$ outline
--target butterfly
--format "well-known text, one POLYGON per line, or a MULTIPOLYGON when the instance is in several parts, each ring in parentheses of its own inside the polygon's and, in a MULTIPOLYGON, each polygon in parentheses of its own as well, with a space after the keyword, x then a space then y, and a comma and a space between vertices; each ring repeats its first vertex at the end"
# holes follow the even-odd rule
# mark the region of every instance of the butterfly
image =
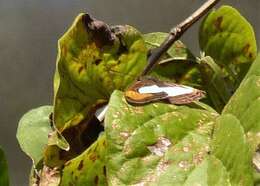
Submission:
POLYGON ((196 89, 192 87, 177 84, 168 82, 161 81, 157 79, 151 78, 146 78, 138 80, 127 89, 124 94, 126 99, 129 103, 140 105, 141 105, 161 100, 165 100, 171 103, 172 104, 188 104, 194 101, 197 101, 204 97, 205 97, 205 92, 201 90, 196 89))

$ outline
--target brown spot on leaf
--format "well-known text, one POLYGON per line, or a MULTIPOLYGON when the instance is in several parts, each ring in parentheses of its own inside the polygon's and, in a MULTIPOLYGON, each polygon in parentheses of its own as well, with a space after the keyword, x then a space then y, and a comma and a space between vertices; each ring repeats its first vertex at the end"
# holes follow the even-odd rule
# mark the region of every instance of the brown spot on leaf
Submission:
POLYGON ((89 158, 91 161, 95 162, 97 158, 96 154, 94 153, 90 155, 89 158))
POLYGON ((64 54, 68 53, 67 52, 67 48, 64 44, 61 49, 61 52, 64 54))
POLYGON ((215 26, 218 31, 222 31, 221 25, 223 20, 223 17, 221 16, 217 18, 214 23, 215 26))
POLYGON ((247 53, 246 54, 248 53, 250 48, 250 44, 246 44, 243 48, 243 53, 247 53))
POLYGON ((53 112, 51 112, 49 116, 49 122, 52 127, 53 125, 53 112))
POLYGON ((84 67, 82 66, 81 65, 78 69, 78 72, 79 74, 83 71, 84 67))
POLYGON ((95 178, 94 183, 95 181, 95 185, 98 185, 99 178, 96 174, 95 178))
POLYGON ((83 160, 81 160, 77 168, 79 171, 83 168, 83 160))
POLYGON ((106 177, 106 168, 107 167, 103 166, 103 173, 106 177))
POLYGON ((99 65, 102 60, 100 59, 96 59, 98 60, 95 60, 94 64, 95 62, 95 65, 99 65))

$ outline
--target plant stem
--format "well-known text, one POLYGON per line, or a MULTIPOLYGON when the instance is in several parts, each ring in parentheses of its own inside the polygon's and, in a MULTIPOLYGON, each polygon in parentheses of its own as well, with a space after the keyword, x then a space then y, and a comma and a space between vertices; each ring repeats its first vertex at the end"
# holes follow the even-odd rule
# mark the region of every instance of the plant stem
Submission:
POLYGON ((175 27, 171 29, 168 36, 164 41, 158 48, 154 49, 148 59, 148 64, 141 74, 141 76, 147 75, 153 68, 158 62, 158 61, 163 54, 171 47, 173 43, 179 39, 185 32, 187 30, 196 22, 203 16, 221 0, 209 0, 206 2, 190 16, 182 22, 175 27))

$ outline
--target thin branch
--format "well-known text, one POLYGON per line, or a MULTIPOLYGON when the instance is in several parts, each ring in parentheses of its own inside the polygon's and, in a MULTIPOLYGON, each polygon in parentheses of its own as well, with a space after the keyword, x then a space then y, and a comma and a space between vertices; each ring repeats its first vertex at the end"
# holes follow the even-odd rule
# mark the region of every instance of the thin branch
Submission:
POLYGON ((209 0, 206 2, 189 17, 172 29, 171 30, 168 36, 162 44, 158 48, 154 49, 148 59, 148 64, 142 73, 141 76, 147 75, 153 68, 158 62, 158 61, 163 54, 171 47, 173 43, 179 39, 185 32, 187 30, 196 22, 203 16, 221 0, 209 0))

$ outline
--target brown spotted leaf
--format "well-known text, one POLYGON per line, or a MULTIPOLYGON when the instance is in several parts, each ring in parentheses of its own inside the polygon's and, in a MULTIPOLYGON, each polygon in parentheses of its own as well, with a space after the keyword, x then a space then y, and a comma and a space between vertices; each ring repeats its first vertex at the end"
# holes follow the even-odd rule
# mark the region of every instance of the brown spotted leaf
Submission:
POLYGON ((199 41, 201 49, 205 54, 202 57, 200 66, 201 75, 203 82, 204 89, 209 92, 208 103, 212 105, 219 112, 221 112, 223 108, 227 103, 229 99, 236 90, 244 77, 250 66, 256 57, 257 51, 256 41, 254 31, 250 24, 236 9, 229 6, 223 6, 218 9, 213 11, 205 18, 200 27, 199 36, 199 41), (207 60, 209 55, 213 60, 207 60))
POLYGON ((55 92, 54 107, 54 122, 57 128, 61 132, 78 124, 84 119, 88 120, 95 110, 98 105, 107 102, 113 90, 117 89, 124 90, 141 72, 146 63, 147 50, 141 35, 137 30, 130 26, 120 26, 110 27, 103 22, 95 19, 86 14, 80 14, 75 20, 71 27, 59 41, 59 50, 54 85, 55 92))
POLYGON ((222 6, 217 10, 213 11, 206 17, 201 25, 199 33, 199 37, 200 45, 201 49, 208 55, 212 57, 219 64, 223 64, 227 65, 232 64, 239 64, 249 62, 253 62, 256 57, 257 53, 257 49, 255 36, 253 28, 250 24, 236 9, 229 6, 222 6))
POLYGON ((89 148, 80 155, 77 157, 67 162, 62 172, 61 184, 59 185, 65 186, 69 186, 73 185, 77 186, 94 185, 104 186, 107 185, 106 170, 105 158, 106 156, 106 145, 105 136, 103 133, 96 142, 92 144, 89 148))
POLYGON ((117 89, 124 90, 142 71, 146 63, 147 49, 140 33, 134 28, 128 25, 111 27, 101 21, 97 20, 86 14, 80 14, 66 33, 59 39, 58 48, 58 53, 54 83, 54 123, 55 127, 67 141, 70 147, 68 152, 60 149, 55 145, 55 141, 51 143, 52 145, 47 147, 45 155, 45 163, 50 166, 61 166, 63 163, 81 153, 97 138, 97 135, 90 139, 85 140, 83 136, 92 136, 92 133, 88 126, 96 122, 92 121, 96 109, 107 102, 113 90, 117 89))
POLYGON ((162 103, 153 103, 142 106, 132 106, 127 103, 123 96, 123 92, 115 91, 111 97, 105 121, 105 131, 107 142, 107 173, 109 185, 181 185, 185 184, 186 180, 196 167, 200 165, 208 156, 210 149, 210 137, 216 114, 205 110, 194 109, 184 106, 178 106, 162 103))

